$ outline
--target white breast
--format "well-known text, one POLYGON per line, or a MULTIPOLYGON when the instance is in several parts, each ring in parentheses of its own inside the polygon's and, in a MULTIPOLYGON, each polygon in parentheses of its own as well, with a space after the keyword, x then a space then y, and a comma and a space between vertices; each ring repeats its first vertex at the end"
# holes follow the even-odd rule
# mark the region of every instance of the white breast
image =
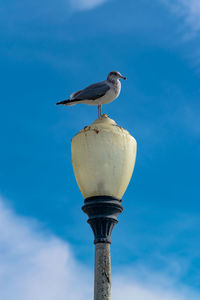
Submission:
POLYGON ((113 101, 119 96, 121 89, 121 85, 120 81, 117 81, 115 85, 111 84, 109 84, 110 86, 110 90, 102 97, 95 101, 98 101, 100 105, 101 104, 105 104, 109 103, 113 101))

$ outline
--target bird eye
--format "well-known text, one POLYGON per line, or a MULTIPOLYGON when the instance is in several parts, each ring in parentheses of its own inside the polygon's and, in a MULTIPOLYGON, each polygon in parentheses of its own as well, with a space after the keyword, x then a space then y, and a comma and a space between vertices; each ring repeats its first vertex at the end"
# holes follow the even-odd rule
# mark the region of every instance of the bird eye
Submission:
POLYGON ((114 71, 109 74, 112 76, 118 76, 118 72, 114 71))

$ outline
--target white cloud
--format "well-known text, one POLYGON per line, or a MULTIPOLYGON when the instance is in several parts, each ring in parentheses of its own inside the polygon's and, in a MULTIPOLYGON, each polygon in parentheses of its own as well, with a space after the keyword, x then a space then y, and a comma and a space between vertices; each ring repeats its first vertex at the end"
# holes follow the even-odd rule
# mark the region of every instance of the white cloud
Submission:
MULTIPOLYGON (((46 299, 51 300, 67 300, 65 299, 75 300, 92 299, 93 287, 93 272, 76 261, 68 244, 48 233, 35 222, 19 217, 6 207, 2 198, 0 201, 0 287, 1 299, 6 300, 36 300, 42 300, 46 299)), ((199 299, 200 294, 196 295, 193 290, 180 285, 176 282, 165 275, 143 270, 146 268, 135 267, 121 272, 121 275, 113 274, 113 286, 112 299, 119 300, 125 299, 130 300, 134 299, 139 300, 187 300, 185 299, 195 300, 199 299)))
POLYGON ((108 1, 109 0, 71 0, 71 4, 73 8, 73 9, 78 10, 88 10, 93 9, 98 6, 108 1))
POLYGON ((57 299, 62 300, 66 299, 75 300, 92 298, 92 289, 89 284, 92 279, 89 271, 75 261, 68 244, 63 242, 59 239, 47 233, 42 232, 35 223, 18 217, 3 205, 1 199, 0 206, 0 292, 2 300, 36 300, 45 300, 43 299, 53 300, 57 299))
POLYGON ((186 36, 191 38, 192 37, 196 36, 200 30, 200 1, 198 0, 162 0, 163 2, 169 6, 173 13, 174 13, 184 20, 184 22, 189 32, 186 36))
POLYGON ((129 282, 129 280, 121 278, 118 278, 118 282, 114 288, 113 299, 119 299, 134 300, 132 299, 141 300, 178 300, 199 299, 190 292, 192 291, 182 290, 181 294, 178 290, 170 290, 162 288, 160 288, 159 283, 159 282, 154 286, 145 285, 138 282, 129 282))

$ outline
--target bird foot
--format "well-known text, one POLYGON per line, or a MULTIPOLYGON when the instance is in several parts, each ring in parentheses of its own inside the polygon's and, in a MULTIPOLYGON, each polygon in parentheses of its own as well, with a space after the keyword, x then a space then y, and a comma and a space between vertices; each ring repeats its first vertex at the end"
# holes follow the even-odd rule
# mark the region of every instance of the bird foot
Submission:
POLYGON ((108 118, 108 115, 106 114, 104 114, 100 116, 100 119, 107 118, 108 118))

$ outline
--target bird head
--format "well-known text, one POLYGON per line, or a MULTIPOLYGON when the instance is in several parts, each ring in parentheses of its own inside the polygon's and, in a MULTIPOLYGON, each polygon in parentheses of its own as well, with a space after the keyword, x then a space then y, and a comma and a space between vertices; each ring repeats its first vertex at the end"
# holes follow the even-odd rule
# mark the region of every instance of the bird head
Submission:
POLYGON ((121 72, 115 71, 111 71, 108 75, 107 80, 111 81, 115 81, 121 78, 122 79, 126 80, 126 77, 123 76, 119 73, 121 72))

